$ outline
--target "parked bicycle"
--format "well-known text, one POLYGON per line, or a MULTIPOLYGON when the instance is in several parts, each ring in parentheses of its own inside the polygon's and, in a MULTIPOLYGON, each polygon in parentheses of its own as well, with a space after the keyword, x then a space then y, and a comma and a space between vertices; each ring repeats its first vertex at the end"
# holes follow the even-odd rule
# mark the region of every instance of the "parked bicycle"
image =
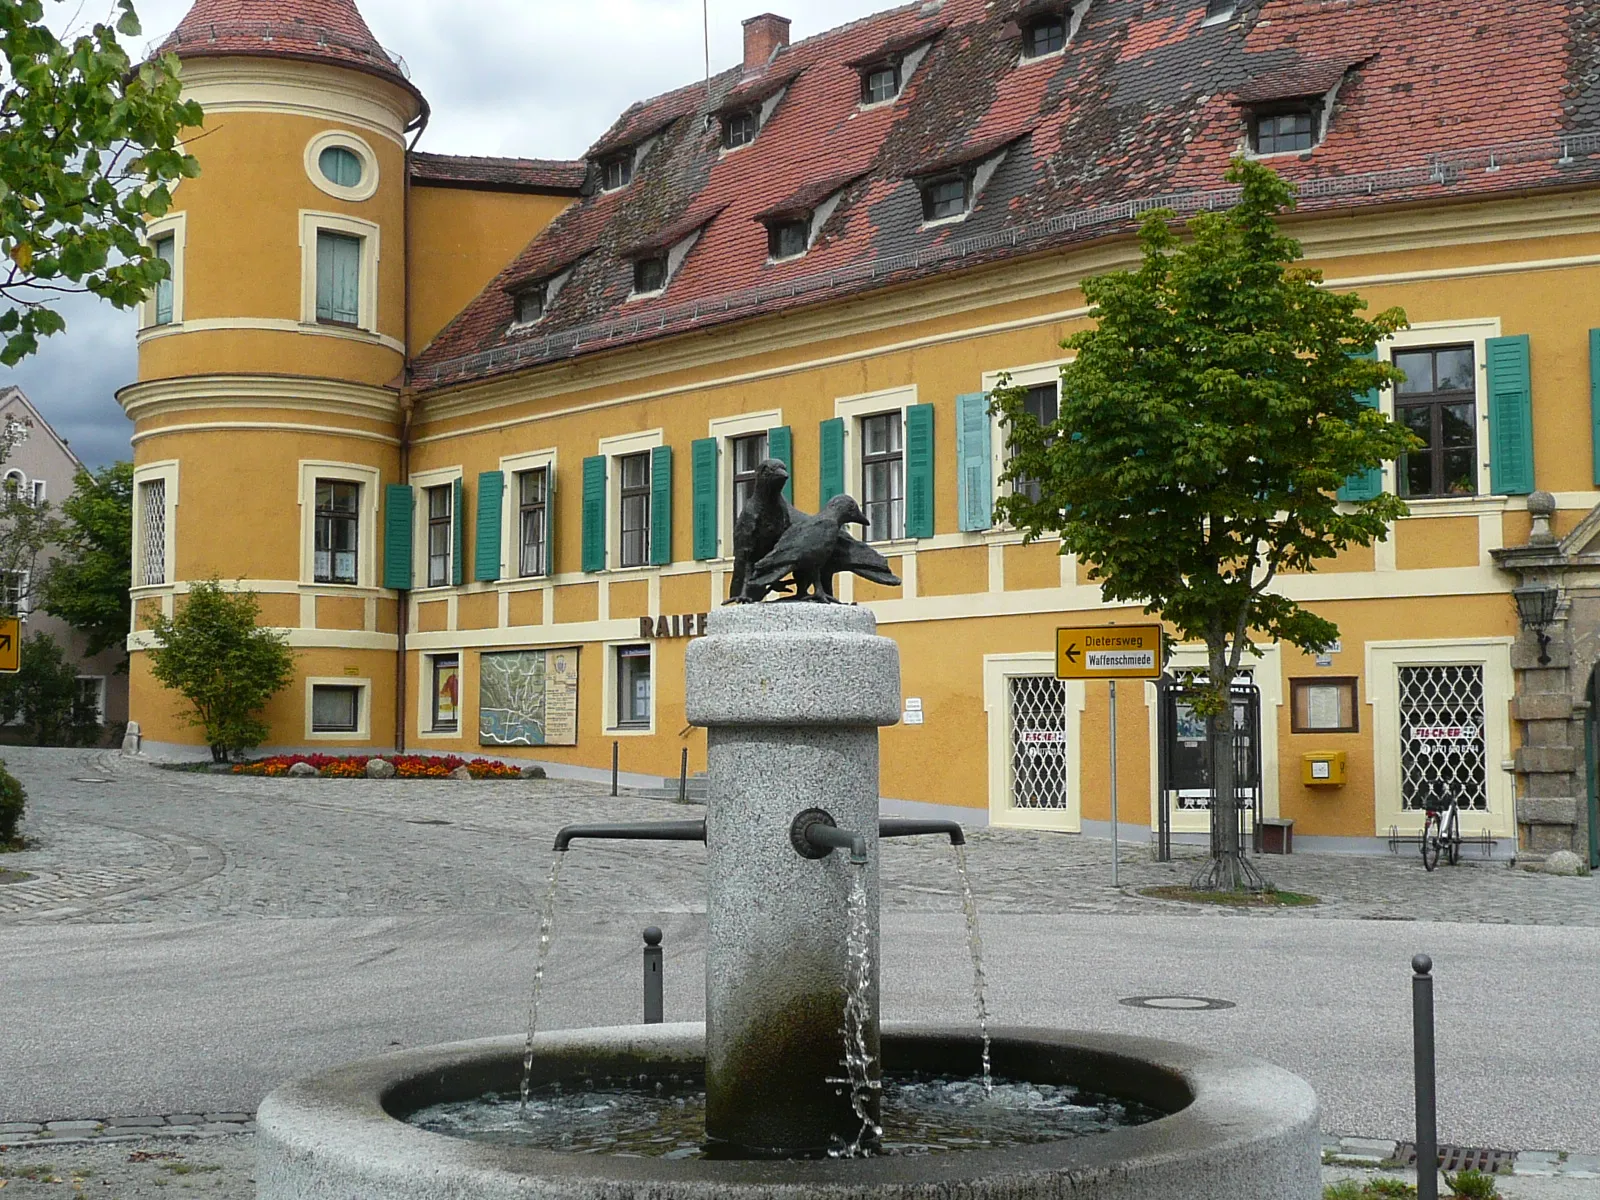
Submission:
POLYGON ((1421 842, 1421 851, 1425 869, 1430 872, 1434 870, 1442 854, 1451 866, 1458 864, 1461 850, 1460 810, 1454 796, 1446 798, 1434 792, 1425 802, 1426 813, 1421 842))

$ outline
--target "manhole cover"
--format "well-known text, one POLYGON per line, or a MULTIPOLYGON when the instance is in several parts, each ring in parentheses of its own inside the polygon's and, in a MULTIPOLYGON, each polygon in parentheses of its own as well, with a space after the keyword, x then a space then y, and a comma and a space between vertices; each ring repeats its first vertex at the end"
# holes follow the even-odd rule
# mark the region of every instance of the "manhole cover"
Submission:
POLYGON ((406 823, 425 826, 450 826, 454 822, 438 819, 409 819, 406 823))
POLYGON ((1219 999, 1194 996, 1139 996, 1120 999, 1119 1003, 1124 1006, 1138 1008, 1178 1011, 1210 1011, 1236 1008, 1235 1002, 1219 999))
POLYGON ((115 782, 113 779, 105 778, 79 777, 72 780, 74 782, 88 784, 110 784, 115 782))

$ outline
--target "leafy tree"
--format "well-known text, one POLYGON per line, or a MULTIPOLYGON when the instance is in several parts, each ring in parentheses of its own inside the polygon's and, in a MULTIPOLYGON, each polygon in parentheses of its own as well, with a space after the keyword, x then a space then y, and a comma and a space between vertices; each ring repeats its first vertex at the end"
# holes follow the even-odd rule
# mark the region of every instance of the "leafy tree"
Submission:
POLYGON ((48 502, 35 502, 13 486, 0 486, 0 616, 20 616, 32 610, 44 587, 50 565, 45 558, 46 549, 56 544, 61 536, 61 525, 48 502))
POLYGON ((217 579, 195 583, 174 617, 158 616, 150 630, 158 646, 150 652, 152 672, 159 683, 182 695, 190 705, 189 723, 202 731, 216 762, 224 762, 264 742, 271 731, 259 715, 271 698, 288 685, 294 676, 294 656, 283 633, 258 627, 259 603, 253 591, 226 591, 217 579))
POLYGON ((10 723, 20 718, 38 746, 89 745, 99 741, 101 730, 93 702, 80 694, 75 666, 67 658, 61 646, 49 635, 40 633, 27 637, 22 646, 21 672, 15 675, 0 677, 0 722, 10 723))
POLYGON ((92 292, 124 310, 137 304, 170 271, 140 239, 146 222, 169 211, 171 183, 198 174, 198 162, 180 149, 179 131, 202 124, 200 106, 180 100, 179 63, 173 54, 135 67, 117 37, 136 37, 141 30, 131 0, 115 0, 116 25, 101 23, 64 43, 44 23, 44 0, 0 0, 0 253, 10 262, 0 276, 0 298, 10 305, 0 316, 0 364, 13 365, 37 350, 39 338, 63 331, 66 320, 48 305, 62 293, 92 292))
POLYGON ((1182 639, 1206 643, 1209 679, 1197 708, 1208 720, 1214 787, 1212 858, 1196 885, 1233 890, 1261 882, 1242 857, 1231 798, 1235 795, 1233 710, 1227 690, 1255 636, 1312 650, 1335 641, 1338 627, 1271 588, 1279 573, 1308 571, 1345 548, 1380 541, 1407 507, 1394 495, 1341 504, 1335 495, 1347 478, 1398 457, 1415 444, 1405 429, 1360 398, 1404 377, 1372 354, 1378 341, 1407 326, 1397 308, 1367 320, 1359 296, 1322 289, 1318 272, 1292 266, 1303 255, 1298 243, 1278 232, 1277 218, 1295 206, 1292 187, 1262 164, 1237 159, 1227 176, 1241 191, 1231 211, 1196 215, 1182 240, 1170 212, 1149 214, 1141 227, 1142 266, 1089 280, 1083 285, 1096 325, 1063 343, 1077 356, 1062 372, 1059 420, 1045 428, 1024 410, 1022 389, 1002 387, 993 396, 1015 453, 1002 479, 1018 486, 996 509, 1029 539, 1059 533, 1063 552, 1078 555, 1111 603, 1135 603, 1168 622, 1182 639))
POLYGON ((4 760, 0 760, 0 851, 24 848, 18 831, 26 806, 26 793, 21 783, 7 770, 4 760))
MULTIPOLYGON (((92 474, 81 469, 76 478, 74 494, 60 506, 65 519, 57 541, 64 553, 54 563, 43 590, 43 608, 87 635, 86 655, 92 656, 112 647, 125 647, 131 621, 133 464, 121 461, 92 474)), ((125 653, 119 670, 127 670, 125 653)))

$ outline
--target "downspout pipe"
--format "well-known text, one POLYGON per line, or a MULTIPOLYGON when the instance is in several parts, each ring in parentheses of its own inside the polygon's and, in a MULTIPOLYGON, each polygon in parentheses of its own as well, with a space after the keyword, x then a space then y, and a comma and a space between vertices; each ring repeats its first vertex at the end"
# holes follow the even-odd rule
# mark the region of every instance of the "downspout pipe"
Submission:
MULTIPOLYGON (((413 222, 410 159, 428 125, 430 111, 425 107, 414 124, 415 136, 407 150, 403 185, 404 305, 404 353, 400 400, 400 423, 398 465, 398 482, 408 483, 410 472, 411 433, 416 401, 412 388, 413 314, 413 222)), ((395 671, 395 723, 394 738, 395 754, 406 752, 409 708, 408 660, 409 592, 401 591, 397 599, 397 647, 395 671)))

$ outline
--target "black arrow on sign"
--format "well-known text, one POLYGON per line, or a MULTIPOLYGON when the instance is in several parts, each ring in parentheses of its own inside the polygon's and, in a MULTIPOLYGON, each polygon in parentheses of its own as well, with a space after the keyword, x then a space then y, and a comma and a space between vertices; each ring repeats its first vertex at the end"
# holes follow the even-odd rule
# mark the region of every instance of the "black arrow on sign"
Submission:
POLYGON ((1069 645, 1065 651, 1065 655, 1068 661, 1075 665, 1078 661, 1080 651, 1076 645, 1069 645))
POLYGON ((8 633, 0 634, 0 650, 10 650, 12 645, 12 635, 8 633))

